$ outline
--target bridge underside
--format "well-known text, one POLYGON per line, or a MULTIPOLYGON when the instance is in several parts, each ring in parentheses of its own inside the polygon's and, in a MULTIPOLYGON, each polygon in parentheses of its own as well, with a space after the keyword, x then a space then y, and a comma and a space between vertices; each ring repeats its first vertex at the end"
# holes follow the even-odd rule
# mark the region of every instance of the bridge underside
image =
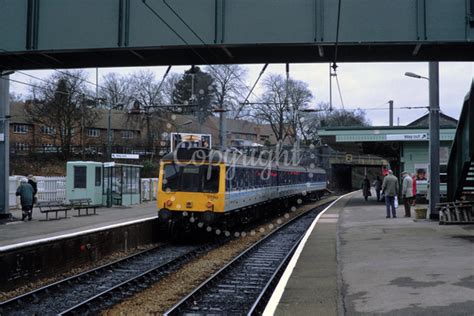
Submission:
MULTIPOLYGON (((171 65, 212 64, 287 63, 334 62, 335 46, 329 44, 271 45, 258 45, 194 46, 133 48, 89 49, 37 51, 38 50, 19 53, 0 53, 0 70, 14 69, 18 70, 29 69, 74 68, 171 65)), ((349 44, 339 44, 337 62, 409 62, 433 60, 444 61, 469 61, 474 59, 474 44, 456 43, 436 43, 420 45, 413 43, 399 43, 349 44)))
POLYGON ((0 69, 21 69, 204 64, 240 63, 323 62, 334 61, 335 43, 339 43, 337 62, 437 61, 474 61, 474 2, 470 0, 383 0, 341 1, 327 0, 195 0, 100 0, 1 0, 0 5, 0 69))

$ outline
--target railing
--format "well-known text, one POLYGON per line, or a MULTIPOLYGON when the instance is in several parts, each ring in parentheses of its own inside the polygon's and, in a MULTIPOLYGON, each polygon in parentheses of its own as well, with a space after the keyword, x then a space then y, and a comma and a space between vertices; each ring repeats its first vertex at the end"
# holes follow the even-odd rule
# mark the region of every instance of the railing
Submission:
MULTIPOLYGON (((66 177, 48 177, 36 176, 38 190, 37 197, 38 201, 62 201, 66 200, 66 177)), ((158 178, 153 178, 147 179, 145 178, 141 180, 141 192, 142 202, 156 200, 156 195, 158 183, 158 178)), ((16 190, 20 183, 21 176, 10 176, 9 181, 10 182, 9 189, 9 204, 11 209, 19 208, 20 204, 19 197, 15 197, 16 190)))
POLYGON ((471 185, 473 181, 470 177, 472 174, 471 165, 474 160, 474 79, 471 84, 471 88, 465 99, 460 117, 456 131, 455 138, 450 153, 447 171, 448 179, 448 201, 453 201, 457 200, 463 195, 467 193, 472 193, 474 189, 471 185))

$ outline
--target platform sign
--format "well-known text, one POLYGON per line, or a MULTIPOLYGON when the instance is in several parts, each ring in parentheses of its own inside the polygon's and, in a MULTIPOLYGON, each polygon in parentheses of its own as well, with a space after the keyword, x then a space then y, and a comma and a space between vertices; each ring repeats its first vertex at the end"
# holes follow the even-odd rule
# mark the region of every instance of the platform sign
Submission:
POLYGON ((181 143, 186 143, 188 148, 196 147, 211 148, 212 146, 212 138, 211 134, 205 134, 183 133, 171 133, 170 143, 171 151, 172 151, 181 143))
POLYGON ((115 159, 139 159, 139 154, 124 154, 112 153, 112 158, 115 159))
POLYGON ((429 140, 428 135, 427 133, 420 133, 418 134, 387 134, 386 136, 386 140, 391 141, 425 141, 429 140))

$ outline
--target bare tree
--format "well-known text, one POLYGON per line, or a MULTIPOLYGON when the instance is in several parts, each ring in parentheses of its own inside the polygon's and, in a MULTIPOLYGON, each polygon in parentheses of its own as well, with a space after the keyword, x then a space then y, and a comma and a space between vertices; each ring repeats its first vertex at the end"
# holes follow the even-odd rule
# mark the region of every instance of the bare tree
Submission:
POLYGON ((183 75, 176 73, 170 73, 166 78, 161 88, 161 92, 164 104, 172 104, 173 102, 173 92, 175 89, 176 84, 182 79, 183 75))
POLYGON ((318 128, 331 127, 348 126, 352 127, 363 126, 370 126, 371 124, 370 120, 366 116, 365 110, 359 109, 352 110, 340 109, 333 109, 331 112, 329 103, 319 103, 317 106, 319 112, 314 113, 310 113, 306 116, 305 123, 308 137, 318 138, 317 133, 318 128))
POLYGON ((288 137, 292 143, 296 136, 304 132, 304 127, 301 120, 301 110, 307 107, 312 98, 312 94, 306 83, 301 81, 289 80, 280 75, 271 74, 263 80, 264 91, 262 97, 262 102, 255 109, 255 117, 262 122, 270 125, 278 141, 284 142, 288 137))
POLYGON ((244 81, 248 71, 239 65, 233 64, 231 65, 215 65, 206 67, 206 72, 210 74, 214 80, 216 102, 218 107, 227 111, 227 117, 234 119, 239 119, 248 115, 249 111, 248 107, 245 107, 239 103, 244 101, 243 95, 247 90, 244 81))
MULTIPOLYGON (((79 69, 74 71, 55 72, 42 83, 36 84, 31 91, 31 100, 27 102, 26 109, 29 121, 40 126, 42 136, 51 139, 55 145, 66 159, 70 156, 73 142, 73 137, 78 134, 77 131, 81 130, 82 135, 85 126, 92 124, 97 118, 97 112, 87 104, 95 105, 95 100, 88 102, 87 95, 91 93, 87 89, 85 81, 87 78, 87 73, 79 69)), ((83 140, 81 136, 81 144, 84 145, 83 140)))
POLYGON ((147 132, 146 133, 147 150, 153 150, 155 142, 160 141, 162 131, 163 131, 164 120, 163 116, 166 112, 165 108, 159 108, 164 102, 162 92, 160 88, 160 82, 156 79, 155 75, 151 70, 134 72, 130 77, 131 91, 134 99, 131 109, 129 119, 137 121, 138 119, 140 124, 145 124, 147 132))
POLYGON ((9 96, 10 102, 22 102, 24 98, 24 96, 22 94, 13 92, 10 92, 9 96))
POLYGON ((116 73, 109 73, 103 76, 103 83, 101 86, 99 93, 100 98, 106 99, 105 105, 107 109, 109 107, 116 108, 120 107, 121 104, 123 108, 131 108, 133 98, 132 93, 132 85, 130 76, 121 75, 116 73))

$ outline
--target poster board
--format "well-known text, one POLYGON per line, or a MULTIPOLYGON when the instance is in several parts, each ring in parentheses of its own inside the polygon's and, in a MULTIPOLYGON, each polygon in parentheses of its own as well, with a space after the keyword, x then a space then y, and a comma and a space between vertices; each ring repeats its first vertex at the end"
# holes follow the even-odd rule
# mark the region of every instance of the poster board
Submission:
POLYGON ((172 152, 180 143, 185 143, 188 148, 198 147, 207 148, 212 148, 212 138, 211 134, 207 134, 185 133, 171 133, 170 142, 170 148, 172 152))

